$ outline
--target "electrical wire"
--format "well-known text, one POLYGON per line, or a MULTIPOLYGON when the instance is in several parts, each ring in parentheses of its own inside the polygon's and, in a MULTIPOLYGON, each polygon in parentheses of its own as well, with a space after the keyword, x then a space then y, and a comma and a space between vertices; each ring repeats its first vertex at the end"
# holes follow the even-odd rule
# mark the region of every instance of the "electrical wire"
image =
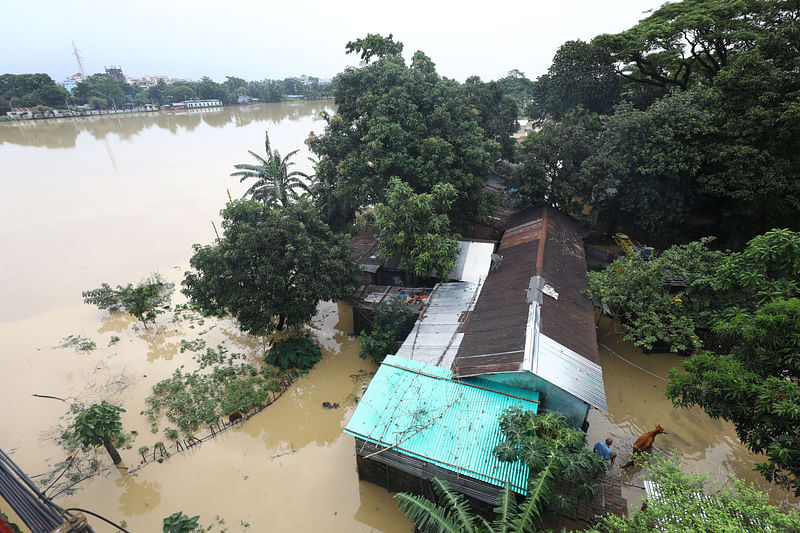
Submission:
POLYGON ((113 526, 117 528, 124 533, 131 533, 125 529, 120 525, 98 514, 91 511, 85 509, 72 507, 65 510, 65 513, 72 511, 76 511, 88 514, 100 519, 113 526))
POLYGON ((621 359, 627 363, 652 376, 665 382, 668 382, 669 380, 651 372, 632 362, 618 354, 613 350, 601 342, 599 345, 604 348, 611 353, 621 359))

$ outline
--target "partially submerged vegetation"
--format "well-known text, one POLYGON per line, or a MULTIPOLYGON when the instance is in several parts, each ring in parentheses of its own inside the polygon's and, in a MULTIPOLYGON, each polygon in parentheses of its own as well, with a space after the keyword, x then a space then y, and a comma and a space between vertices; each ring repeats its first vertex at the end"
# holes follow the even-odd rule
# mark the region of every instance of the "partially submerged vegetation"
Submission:
POLYGON ((84 303, 93 304, 101 309, 113 311, 126 311, 140 320, 147 330, 147 321, 153 322, 158 314, 162 314, 171 297, 174 285, 165 281, 159 274, 156 273, 135 285, 129 283, 125 286, 119 285, 115 288, 104 282, 101 287, 83 292, 84 303))
POLYGON ((267 403, 270 397, 282 389, 275 370, 270 367, 259 368, 245 361, 246 355, 239 353, 230 353, 223 345, 208 349, 195 356, 200 368, 190 372, 183 372, 180 368, 176 369, 171 377, 153 386, 153 394, 146 399, 151 408, 142 412, 155 423, 162 414, 185 435, 193 435, 201 428, 215 424, 222 418, 236 412, 247 414, 267 403))

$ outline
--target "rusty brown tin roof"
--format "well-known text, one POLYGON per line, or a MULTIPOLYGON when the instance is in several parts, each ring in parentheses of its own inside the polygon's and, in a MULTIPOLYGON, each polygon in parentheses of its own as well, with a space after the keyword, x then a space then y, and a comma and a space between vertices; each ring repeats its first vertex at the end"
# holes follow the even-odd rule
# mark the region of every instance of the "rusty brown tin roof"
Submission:
POLYGON ((541 302, 539 332, 594 364, 599 364, 592 304, 580 291, 586 288, 586 263, 577 223, 551 207, 537 207, 517 214, 510 218, 498 250, 503 259, 498 268, 491 269, 474 309, 464 327, 464 337, 452 367, 457 378, 493 373, 521 371, 525 355, 526 333, 532 316, 528 293, 535 276, 540 276, 558 295, 558 299, 539 293, 541 302))

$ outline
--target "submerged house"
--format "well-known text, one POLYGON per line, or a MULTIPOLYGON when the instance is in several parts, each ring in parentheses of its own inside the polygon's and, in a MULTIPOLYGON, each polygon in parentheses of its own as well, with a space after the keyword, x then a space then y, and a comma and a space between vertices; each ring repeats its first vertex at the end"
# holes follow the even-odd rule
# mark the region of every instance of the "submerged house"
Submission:
POLYGON ((468 383, 453 380, 451 370, 389 354, 380 366, 344 431, 354 436, 360 477, 396 492, 429 493, 428 481, 434 477, 448 481, 452 488, 486 504, 494 504, 501 489, 509 481, 512 490, 520 494, 527 493, 528 467, 518 462, 512 463, 497 461, 492 452, 503 436, 496 421, 505 408, 512 406, 535 411, 538 407, 538 393, 503 385, 491 385, 478 379, 468 383))
POLYGON ((590 407, 607 411, 601 367, 599 363, 592 303, 580 292, 586 288, 586 262, 578 223, 549 207, 539 207, 510 216, 499 244, 472 243, 476 260, 461 263, 463 281, 438 284, 431 292, 414 327, 394 356, 387 356, 344 430, 355 437, 359 476, 394 491, 425 493, 427 480, 437 477, 479 502, 494 504, 498 490, 507 482, 521 495, 527 491, 527 470, 519 464, 498 463, 491 452, 502 437, 497 420, 504 409, 513 405, 538 412, 553 411, 564 414, 573 427, 583 427, 590 407))

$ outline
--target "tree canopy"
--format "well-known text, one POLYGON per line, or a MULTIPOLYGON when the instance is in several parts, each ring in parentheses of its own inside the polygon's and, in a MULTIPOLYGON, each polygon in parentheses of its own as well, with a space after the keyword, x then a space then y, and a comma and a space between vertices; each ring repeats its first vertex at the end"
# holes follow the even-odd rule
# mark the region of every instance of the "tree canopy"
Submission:
POLYGON ((578 40, 565 42, 557 51, 549 68, 547 74, 541 76, 533 83, 530 103, 525 107, 530 117, 540 120, 549 117, 558 119, 570 110, 580 106, 593 113, 608 113, 620 98, 621 86, 620 78, 615 70, 612 57, 604 48, 578 40))
POLYGON ((111 404, 104 400, 99 404, 95 404, 79 413, 72 426, 72 436, 82 445, 87 448, 104 445, 112 460, 115 465, 121 463, 121 458, 112 441, 120 436, 122 429, 120 414, 126 410, 122 408, 111 404))
POLYGON ((428 193, 438 183, 454 185, 458 193, 451 215, 458 221, 476 220, 485 215, 486 200, 482 189, 486 182, 493 162, 500 154, 500 146, 497 141, 487 138, 478 120, 479 112, 457 82, 440 78, 431 59, 421 52, 415 52, 409 66, 398 52, 398 43, 373 36, 351 44, 352 50, 368 48, 368 57, 373 60, 356 68, 348 68, 336 77, 334 94, 338 113, 328 117, 324 134, 310 136, 307 143, 320 159, 316 173, 322 185, 318 204, 329 206, 325 211, 329 223, 338 228, 351 220, 356 210, 386 200, 390 178, 396 177, 408 184, 415 193, 428 193))
POLYGON ((561 46, 547 74, 534 81, 528 113, 535 119, 544 119, 542 135, 532 134, 521 151, 522 174, 527 180, 514 182, 525 203, 534 203, 556 195, 543 169, 548 168, 557 181, 581 192, 580 198, 595 209, 600 224, 614 234, 618 225, 654 244, 672 244, 712 233, 724 244, 740 247, 751 237, 775 227, 800 228, 796 214, 800 209, 800 154, 795 143, 800 134, 797 98, 800 91, 800 4, 775 0, 688 0, 667 3, 631 28, 614 35, 599 35, 589 43, 570 41, 561 46), (543 129, 558 123, 578 139, 598 139, 579 151, 553 148, 552 141, 557 128, 543 129), (593 121, 576 122, 573 111, 579 106, 599 116, 593 121), (593 124, 602 124, 598 134, 593 124))
POLYGON ((202 308, 211 312, 228 312, 237 320, 243 330, 256 335, 263 335, 284 327, 301 325, 312 317, 319 301, 342 297, 354 288, 357 270, 352 261, 346 236, 333 234, 307 202, 303 201, 276 210, 256 201, 234 201, 222 211, 224 236, 214 244, 203 246, 195 245, 190 264, 194 270, 185 274, 182 292, 202 308))
POLYGON ((435 184, 431 193, 423 194, 414 194, 409 185, 393 177, 389 185, 387 202, 376 206, 377 225, 380 229, 379 238, 381 255, 389 259, 398 253, 401 257, 400 267, 418 277, 429 277, 434 270, 443 280, 452 272, 458 252, 458 240, 449 231, 450 221, 447 214, 451 208, 451 203, 457 195, 456 189, 450 184, 435 184))

